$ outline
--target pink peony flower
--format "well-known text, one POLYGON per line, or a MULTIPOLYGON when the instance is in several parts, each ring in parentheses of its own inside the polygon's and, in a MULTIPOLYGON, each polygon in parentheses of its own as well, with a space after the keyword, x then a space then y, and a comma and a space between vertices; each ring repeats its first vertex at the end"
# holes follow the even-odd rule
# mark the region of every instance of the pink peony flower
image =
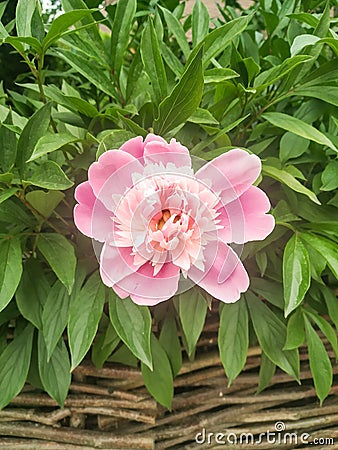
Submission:
POLYGON ((270 208, 269 200, 263 191, 252 185, 261 172, 261 163, 258 157, 240 149, 231 150, 206 164, 194 173, 188 149, 174 139, 168 144, 162 137, 150 134, 143 140, 140 136, 129 140, 118 150, 108 151, 89 167, 88 180, 77 187, 75 197, 78 203, 74 210, 75 224, 82 233, 102 243, 99 252, 100 271, 103 282, 110 287, 122 298, 129 296, 136 304, 153 305, 173 297, 183 279, 189 279, 223 302, 235 302, 248 288, 250 279, 241 261, 229 243, 243 244, 248 241, 264 239, 274 228, 274 218, 267 213, 270 208))

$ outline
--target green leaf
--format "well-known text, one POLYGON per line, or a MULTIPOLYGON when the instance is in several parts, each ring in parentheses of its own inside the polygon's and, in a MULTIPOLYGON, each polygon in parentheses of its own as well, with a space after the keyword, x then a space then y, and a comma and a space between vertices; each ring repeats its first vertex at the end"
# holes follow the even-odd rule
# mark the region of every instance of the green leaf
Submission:
POLYGON ((18 0, 16 8, 16 28, 18 36, 32 36, 31 24, 32 18, 36 5, 36 0, 18 0))
POLYGON ((13 125, 12 112, 10 109, 4 122, 0 126, 0 146, 1 150, 0 155, 0 166, 4 172, 9 171, 14 164, 16 160, 17 150, 17 144, 16 133, 10 129, 3 125, 6 124, 13 125))
POLYGON ((326 320, 318 314, 312 312, 308 310, 305 310, 305 314, 311 319, 312 319, 322 332, 327 338, 330 343, 335 354, 336 360, 338 359, 338 345, 337 336, 333 328, 327 320, 326 320))
POLYGON ((66 145, 76 142, 80 140, 79 138, 68 133, 58 133, 56 134, 47 134, 43 136, 38 140, 31 156, 28 161, 29 162, 35 160, 40 157, 57 150, 66 145))
POLYGON ((268 70, 263 71, 262 73, 257 76, 254 83, 254 87, 259 91, 263 90, 268 86, 274 83, 288 74, 295 68, 300 65, 311 60, 312 58, 306 55, 295 56, 285 59, 281 64, 274 67, 268 70))
POLYGON ((305 337, 304 322, 302 314, 298 308, 290 317, 287 324, 287 333, 286 342, 283 350, 291 350, 297 348, 303 344, 305 337))
POLYGON ((16 194, 18 192, 19 188, 13 188, 15 187, 7 189, 0 191, 0 204, 7 200, 9 198, 16 194))
POLYGON ((189 117, 188 121, 194 123, 201 124, 205 124, 218 125, 219 123, 215 118, 209 111, 209 110, 201 108, 197 108, 195 112, 189 117))
POLYGON ((58 47, 56 53, 62 58, 72 67, 99 89, 116 99, 118 99, 117 93, 113 85, 113 81, 108 77, 105 70, 102 66, 98 66, 98 62, 92 61, 84 55, 78 54, 66 49, 58 47))
POLYGON ((330 139, 329 139, 322 133, 312 126, 305 122, 297 118, 283 113, 275 112, 269 112, 262 114, 263 119, 264 118, 273 125, 280 128, 284 129, 304 138, 318 143, 328 147, 337 152, 338 150, 330 139))
POLYGON ((105 288, 101 280, 99 273, 96 271, 88 280, 80 291, 73 297, 70 305, 68 325, 68 333, 69 343, 72 359, 72 370, 82 361, 89 349, 95 337, 103 310, 103 306, 105 301, 105 288))
POLYGON ((302 194, 306 195, 311 200, 315 203, 320 205, 320 202, 317 197, 314 193, 299 182, 295 177, 285 170, 264 164, 263 165, 263 174, 264 174, 286 185, 291 189, 302 194))
POLYGON ((290 53, 292 58, 293 57, 299 53, 306 47, 309 45, 311 46, 320 41, 320 37, 309 34, 302 34, 297 36, 296 36, 290 48, 290 53))
POLYGON ((188 356, 191 357, 195 349, 199 337, 203 329, 207 311, 207 304, 204 298, 196 288, 194 288, 179 295, 179 315, 187 345, 188 356))
POLYGON ((159 117, 155 120, 154 127, 157 134, 162 135, 175 128, 186 120, 195 112, 201 101, 203 89, 202 51, 202 47, 186 68, 180 80, 168 97, 163 100, 159 107, 159 117))
POLYGON ((220 83, 228 80, 231 79, 239 77, 238 73, 231 69, 225 68, 216 68, 214 69, 206 70, 204 76, 204 82, 205 84, 212 83, 220 83))
POLYGON ((135 15, 137 3, 136 0, 125 0, 122 2, 117 2, 117 5, 111 35, 111 55, 115 77, 118 81, 125 56, 130 36, 132 23, 135 15))
POLYGON ((27 160, 29 160, 37 143, 40 138, 46 134, 49 125, 51 113, 51 103, 48 103, 34 113, 32 117, 28 121, 23 130, 20 136, 17 147, 17 164, 22 171, 24 165, 27 160))
POLYGON ((24 46, 20 45, 22 44, 26 44, 30 46, 33 50, 39 54, 41 54, 42 50, 41 44, 40 44, 39 40, 33 37, 9 36, 5 39, 5 43, 7 43, 13 46, 19 53, 23 53, 24 51, 24 46))
POLYGON ((232 304, 223 304, 220 314, 220 324, 218 336, 218 345, 220 353, 220 357, 228 379, 228 386, 230 386, 232 382, 239 374, 242 370, 246 361, 249 343, 248 313, 245 301, 246 300, 242 299, 232 304))
POLYGON ((326 86, 321 85, 317 86, 300 86, 295 89, 292 93, 292 95, 311 97, 319 99, 326 102, 335 105, 333 106, 338 106, 338 87, 332 86, 326 86))
POLYGON ((180 342, 178 336, 178 332, 176 322, 174 316, 169 316, 165 318, 162 326, 159 341, 162 347, 165 351, 169 359, 171 366, 172 372, 174 377, 178 374, 181 368, 182 364, 182 354, 180 342))
POLYGON ((43 387, 50 396, 62 407, 64 406, 64 402, 67 396, 71 381, 70 365, 68 352, 63 339, 61 339, 51 355, 49 360, 43 334, 39 331, 38 342, 38 361, 40 377, 43 387))
POLYGON ((331 191, 337 189, 338 185, 338 161, 336 160, 331 160, 326 166, 323 172, 322 173, 321 178, 323 185, 321 186, 321 190, 326 191, 331 191))
POLYGON ((283 163, 287 161, 291 158, 295 158, 305 153, 309 146, 309 140, 296 135, 296 134, 290 132, 286 132, 282 137, 280 143, 280 154, 279 152, 280 159, 283 163))
POLYGON ((321 286, 321 291, 324 297, 325 301, 328 311, 330 317, 336 328, 337 331, 338 329, 338 303, 336 295, 330 289, 325 286, 321 286))
POLYGON ((34 328, 31 324, 28 324, 21 333, 17 335, 9 345, 3 351, 0 356, 0 409, 4 408, 15 396, 19 394, 25 383, 28 374, 30 363, 32 348, 34 328))
POLYGON ((96 155, 97 160, 100 155, 109 150, 115 149, 119 149, 126 141, 136 136, 135 134, 129 131, 121 129, 115 129, 113 130, 104 130, 98 137, 100 143, 96 155))
MULTIPOLYGON (((199 45, 204 45, 203 66, 207 67, 211 59, 214 58, 226 48, 234 39, 237 36, 245 30, 252 16, 242 16, 227 23, 217 28, 212 31, 203 39, 199 45)), ((191 52, 190 58, 194 57, 194 52, 191 52)), ((199 46, 198 46, 194 49, 196 52, 199 46)))
POLYGON ((206 6, 201 0, 197 0, 193 8, 192 15, 192 38, 194 47, 202 40, 207 36, 209 30, 209 26, 210 20, 208 8, 206 6))
POLYGON ((338 268, 337 251, 337 247, 335 243, 329 239, 312 233, 305 233, 300 234, 301 239, 320 253, 326 260, 327 264, 336 278, 338 279, 338 268))
POLYGON ((286 317, 301 304, 307 291, 309 289, 311 277, 309 256, 305 246, 297 234, 294 234, 286 245, 283 256, 283 277, 284 293, 285 307, 284 309, 286 317))
POLYGON ((275 364, 298 381, 299 379, 299 356, 297 350, 282 350, 286 341, 286 326, 265 304, 249 291, 245 295, 253 326, 260 345, 267 357, 275 364))
POLYGON ((70 294, 74 285, 76 265, 76 258, 73 245, 65 238, 65 236, 54 233, 44 233, 39 236, 38 243, 38 248, 46 259, 50 266, 70 294))
POLYGON ((252 291, 261 296, 272 304, 280 309, 284 309, 284 300, 283 287, 281 283, 263 278, 251 277, 250 287, 252 291))
POLYGON ((156 400, 156 401, 170 410, 174 391, 173 384, 173 378, 169 360, 165 351, 154 335, 151 333, 151 352, 153 364, 153 370, 150 370, 148 366, 145 363, 141 362, 141 367, 143 379, 146 387, 151 394, 156 400))
POLYGON ((45 51, 55 42, 61 37, 65 31, 66 31, 77 22, 87 16, 91 14, 92 10, 86 9, 75 9, 77 10, 67 12, 58 17, 54 18, 49 29, 47 34, 42 42, 42 46, 45 51))
POLYGON ((64 194, 58 191, 53 191, 45 192, 41 190, 33 190, 35 191, 28 192, 25 197, 31 206, 41 214, 44 218, 48 218, 52 213, 65 196, 64 194))
POLYGON ((321 404, 328 395, 332 384, 333 379, 331 362, 324 346, 316 331, 312 327, 306 316, 304 317, 306 333, 306 337, 308 348, 310 367, 314 382, 315 389, 321 404))
POLYGON ((0 240, 0 312, 6 307, 13 297, 21 279, 22 271, 22 254, 20 241, 18 238, 6 239, 0 240))
POLYGON ((151 82, 156 103, 158 105, 167 94, 167 80, 159 44, 151 17, 149 20, 142 34, 140 50, 141 48, 141 55, 145 70, 147 73, 151 82))
POLYGON ((50 286, 45 275, 40 263, 36 260, 32 259, 25 262, 23 274, 16 293, 16 302, 19 310, 23 317, 31 322, 34 326, 40 330, 42 330, 42 314, 44 305, 50 289, 50 286), (35 279, 35 283, 31 281, 35 279))
POLYGON ((92 360, 96 367, 102 368, 104 363, 113 352, 119 343, 120 339, 114 328, 108 318, 104 316, 108 322, 105 330, 94 342, 92 348, 92 360))
POLYGON ((70 300, 69 294, 63 284, 58 279, 50 290, 49 290, 45 305, 44 306, 41 319, 43 333, 45 341, 48 362, 67 325, 70 300))
POLYGON ((127 346, 137 358, 138 358, 152 370, 153 366, 150 348, 150 339, 152 320, 148 307, 136 305, 129 297, 123 300, 119 298, 110 291, 109 300, 109 312, 111 322, 120 338, 127 346))
POLYGON ((276 369, 276 365, 267 357, 263 351, 262 351, 260 367, 259 372, 259 384, 257 393, 259 393, 265 389, 270 383, 275 373, 276 369))
POLYGON ((48 160, 43 162, 36 167, 33 173, 25 182, 33 185, 47 189, 54 190, 64 190, 70 188, 74 184, 66 175, 61 168, 56 162, 48 160))
POLYGON ((168 27, 169 33, 173 34, 179 46, 182 51, 185 58, 188 59, 190 53, 190 49, 183 27, 177 18, 167 9, 159 6, 163 13, 166 22, 168 27))

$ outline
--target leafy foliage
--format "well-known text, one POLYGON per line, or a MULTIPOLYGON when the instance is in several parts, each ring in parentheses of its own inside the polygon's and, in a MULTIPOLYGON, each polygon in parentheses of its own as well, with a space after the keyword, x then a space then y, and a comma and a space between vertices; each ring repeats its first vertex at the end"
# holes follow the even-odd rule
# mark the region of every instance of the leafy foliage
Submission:
POLYGON ((197 290, 153 308, 139 307, 128 299, 120 300, 102 286, 97 270, 98 265, 89 241, 78 235, 72 222, 73 186, 82 181, 90 163, 107 149, 119 147, 126 139, 154 131, 168 139, 174 136, 196 155, 208 161, 234 147, 244 147, 263 158, 263 172, 259 183, 271 198, 277 228, 264 242, 246 244, 241 257, 251 276, 251 288, 238 303, 220 308, 219 351, 230 384, 244 367, 249 344, 257 340, 263 351, 258 390, 266 388, 277 366, 296 379, 300 378, 298 348, 306 342, 316 391, 321 403, 329 393, 332 380, 331 360, 316 331, 324 333, 337 357, 338 303, 332 289, 337 286, 337 177, 338 80, 336 20, 329 15, 332 2, 257 2, 248 11, 220 6, 220 17, 211 20, 202 0, 196 2, 191 16, 183 16, 183 7, 175 0, 168 2, 119 1, 104 11, 88 8, 83 0, 62 0, 64 13, 50 23, 36 0, 18 0, 15 22, 6 17, 14 12, 10 2, 0 9, 4 15, 0 30, 2 55, 13 51, 27 68, 17 68, 17 83, 13 89, 11 72, 4 77, 6 85, 0 88, 0 306, 1 341, 6 343, 0 354, 0 407, 4 407, 22 388, 28 374, 35 332, 38 356, 38 372, 44 389, 62 405, 70 383, 69 369, 77 366, 92 347, 92 361, 101 367, 106 360, 141 366, 146 386, 159 402, 170 409, 173 392, 173 379, 182 365, 182 346, 192 359, 207 314, 218 314, 217 302, 197 290), (8 325, 16 321, 15 338, 7 343, 8 325), (103 313, 105 301, 109 302, 109 317, 103 313), (68 332, 69 351, 61 337, 68 332), (99 22, 108 27, 109 33, 100 28, 99 22))

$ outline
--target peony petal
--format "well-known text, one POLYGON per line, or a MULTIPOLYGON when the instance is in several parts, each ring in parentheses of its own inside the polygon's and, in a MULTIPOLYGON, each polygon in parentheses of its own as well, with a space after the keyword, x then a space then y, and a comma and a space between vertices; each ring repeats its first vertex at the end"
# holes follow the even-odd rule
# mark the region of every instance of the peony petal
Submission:
POLYGON ((131 274, 118 282, 118 287, 129 293, 132 300, 136 303, 150 306, 169 299, 177 292, 178 285, 180 274, 179 268, 170 263, 165 263, 156 276, 153 275, 154 268, 151 263, 146 263, 137 270, 137 272, 131 274))
POLYGON ((120 148, 120 150, 122 150, 130 154, 136 158, 141 158, 143 157, 143 153, 144 147, 143 139, 140 135, 136 137, 131 139, 124 143, 120 148))
POLYGON ((229 203, 248 189, 259 176, 261 169, 261 162, 257 155, 250 154, 243 150, 239 149, 234 149, 216 158, 205 165, 196 173, 196 178, 207 183, 215 193, 221 193, 221 197, 223 204, 229 203))
POLYGON ((105 243, 102 249, 100 259, 100 270, 101 276, 103 281, 107 286, 112 287, 125 277, 131 274, 137 270, 137 266, 135 266, 133 262, 134 258, 131 254, 133 248, 119 247, 115 247, 105 243))
POLYGON ((113 286, 112 287, 112 288, 118 296, 122 299, 124 299, 128 297, 129 295, 129 293, 121 289, 116 285, 115 285, 113 286))
POLYGON ((175 165, 177 167, 191 167, 191 159, 190 154, 187 148, 183 146, 178 142, 172 138, 169 144, 161 138, 161 140, 157 139, 145 141, 144 153, 145 163, 151 163, 162 164, 165 166, 170 163, 175 165))
POLYGON ((249 283, 249 277, 244 267, 235 252, 220 239, 218 243, 212 242, 208 244, 204 251, 205 263, 206 270, 204 272, 193 266, 188 272, 188 277, 214 297, 226 303, 232 303, 236 301, 240 298, 240 294, 248 289, 249 283))
POLYGON ((116 200, 114 200, 114 196, 125 194, 126 189, 133 186, 133 173, 143 173, 143 167, 139 161, 132 155, 122 150, 112 150, 106 152, 100 156, 99 160, 91 165, 88 172, 88 179, 95 195, 105 205, 107 209, 112 210, 116 204, 116 200))
POLYGON ((109 234, 113 231, 114 225, 111 218, 111 214, 100 201, 96 199, 89 182, 84 182, 77 187, 75 191, 75 198, 80 203, 76 205, 74 209, 74 222, 78 229, 85 235, 101 242, 103 242, 109 234))
POLYGON ((270 234, 273 229, 275 224, 274 217, 270 214, 266 214, 270 209, 270 203, 268 198, 262 190, 252 185, 247 191, 243 193, 240 197, 219 210, 220 214, 217 219, 224 228, 219 230, 218 234, 221 239, 226 242, 234 242, 240 244, 254 240, 260 240, 264 239, 270 234))

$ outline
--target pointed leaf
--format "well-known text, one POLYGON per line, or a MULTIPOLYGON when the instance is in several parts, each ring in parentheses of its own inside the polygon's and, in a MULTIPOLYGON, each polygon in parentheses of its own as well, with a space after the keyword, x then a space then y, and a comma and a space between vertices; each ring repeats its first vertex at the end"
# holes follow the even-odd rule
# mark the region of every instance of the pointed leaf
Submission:
POLYGON ((304 322, 302 314, 300 310, 296 310, 289 318, 287 325, 287 336, 285 345, 283 350, 291 350, 297 348, 303 344, 305 337, 304 322))
POLYGON ((324 346, 316 331, 314 330, 306 316, 304 316, 306 335, 306 339, 308 348, 310 367, 314 382, 316 392, 321 404, 328 395, 332 384, 333 379, 331 362, 324 346))
POLYGON ((180 80, 173 90, 166 99, 165 98, 159 107, 159 117, 156 119, 154 124, 156 133, 163 135, 176 127, 188 119, 195 111, 199 105, 202 97, 203 87, 202 54, 202 48, 201 48, 189 65, 186 68, 180 80))
POLYGON ((80 20, 87 16, 91 14, 92 10, 88 9, 75 9, 77 10, 70 11, 65 13, 60 16, 55 18, 52 22, 47 34, 43 40, 42 45, 45 51, 55 42, 60 38, 65 31, 70 27, 80 20))
POLYGON ((36 167, 31 177, 25 180, 25 182, 33 185, 52 190, 64 190, 72 187, 74 183, 71 181, 56 162, 49 160, 43 162, 36 167))
POLYGON ((71 293, 74 284, 76 264, 76 258, 73 245, 62 235, 54 233, 44 233, 39 236, 38 244, 38 248, 46 259, 49 264, 59 279, 65 286, 69 293, 71 293))
POLYGON ((31 156, 36 145, 39 139, 44 135, 45 135, 49 125, 51 112, 51 103, 48 103, 34 113, 32 117, 28 121, 23 130, 20 136, 17 147, 17 163, 21 170, 22 170, 25 163, 31 156))
POLYGON ((40 331, 38 339, 38 359, 40 379, 44 388, 49 395, 62 407, 64 406, 64 402, 67 396, 71 381, 70 365, 68 352, 64 341, 61 339, 55 348, 49 361, 47 355, 47 349, 45 343, 43 334, 40 331))
POLYGON ((41 319, 42 323, 43 337, 44 335, 47 356, 46 357, 48 362, 67 325, 70 301, 70 297, 64 285, 58 280, 49 291, 43 310, 41 319))
POLYGON ((179 342, 177 326, 175 320, 174 316, 168 316, 165 320, 162 326, 159 341, 162 347, 165 351, 169 359, 171 365, 173 376, 174 377, 178 374, 181 368, 182 364, 182 354, 180 342, 179 342))
POLYGON ((58 133, 56 134, 47 134, 43 136, 38 140, 31 156, 28 161, 32 161, 38 158, 47 154, 55 151, 68 144, 76 142, 80 140, 79 138, 68 133, 58 133))
POLYGON ((68 335, 72 361, 72 370, 82 361, 89 349, 93 341, 97 331, 99 322, 102 315, 105 298, 105 288, 98 272, 94 272, 77 295, 73 297, 70 305, 68 325, 68 335))
POLYGON ((4 349, 0 356, 0 409, 4 408, 15 396, 19 394, 25 383, 28 374, 30 363, 32 347, 34 328, 31 324, 28 324, 20 334, 16 336, 12 342, 4 349))
POLYGON ((153 334, 151 334, 151 350, 153 365, 153 370, 150 370, 149 367, 142 362, 141 365, 142 374, 145 385, 150 393, 157 401, 159 403, 170 410, 174 391, 173 384, 173 378, 170 363, 166 353, 159 342, 153 334))
POLYGON ((306 139, 308 139, 328 147, 337 152, 338 150, 331 140, 322 133, 312 126, 305 122, 295 117, 291 116, 287 114, 276 112, 270 112, 262 114, 263 119, 264 118, 273 125, 291 132, 306 139))
POLYGON ((315 193, 310 190, 300 183, 295 177, 285 170, 281 169, 271 166, 267 165, 263 165, 263 174, 275 179, 280 182, 286 185, 291 189, 295 191, 305 195, 316 204, 320 204, 320 202, 316 196, 315 193))
POLYGON ((193 46, 196 46, 199 42, 205 38, 208 33, 210 20, 208 8, 206 6, 201 0, 197 0, 193 8, 192 17, 192 32, 193 46))
MULTIPOLYGON (((0 165, 3 171, 5 172, 9 171, 14 164, 16 160, 17 150, 17 144, 16 133, 12 130, 6 127, 2 124, 0 124, 0 146, 1 150, 0 155, 0 165)), ((3 124, 13 125, 12 113, 10 110, 3 124)))
POLYGON ((249 343, 248 313, 245 301, 246 300, 242 299, 232 304, 223 304, 220 315, 220 326, 218 336, 218 345, 220 353, 220 357, 228 379, 228 386, 237 377, 243 368, 246 361, 249 343))
POLYGON ((0 241, 0 312, 6 307, 13 297, 21 279, 22 271, 22 253, 20 241, 17 237, 13 239, 4 239, 0 241))
POLYGON ((137 3, 136 0, 125 0, 122 2, 117 2, 116 10, 112 29, 111 40, 111 54, 114 72, 116 79, 119 80, 119 76, 126 52, 130 35, 132 23, 135 15, 137 3))
POLYGON ((152 319, 148 307, 136 305, 129 297, 123 300, 119 298, 111 292, 109 296, 109 309, 110 319, 117 333, 121 339, 137 358, 138 358, 152 370, 152 360, 150 348, 150 339, 152 319))
POLYGON ((286 339, 286 325, 272 312, 270 308, 266 305, 253 294, 249 292, 245 294, 245 295, 253 326, 260 345, 267 357, 274 363, 291 376, 297 380, 299 380, 299 356, 297 350, 283 350, 286 339))
POLYGON ((155 98, 156 104, 159 104, 167 94, 167 80, 159 44, 154 28, 152 20, 150 18, 142 34, 141 45, 141 55, 145 70, 147 73, 151 82, 155 98))
POLYGON ((207 310, 207 304, 204 298, 196 288, 194 288, 179 295, 179 315, 187 345, 187 350, 190 357, 195 350, 196 344, 204 326, 207 310))
POLYGON ((285 248, 283 256, 283 283, 284 287, 285 313, 285 317, 286 317, 301 304, 307 291, 309 289, 311 277, 309 256, 305 246, 304 245, 296 233, 288 242, 285 248))

